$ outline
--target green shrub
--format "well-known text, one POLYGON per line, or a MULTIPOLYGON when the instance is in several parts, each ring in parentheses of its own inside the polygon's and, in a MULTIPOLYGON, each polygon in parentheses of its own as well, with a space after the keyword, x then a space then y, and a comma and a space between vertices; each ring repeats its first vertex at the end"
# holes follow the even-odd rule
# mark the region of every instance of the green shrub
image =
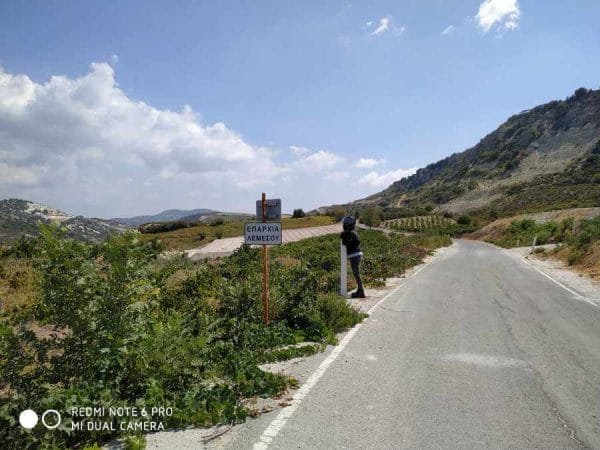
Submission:
POLYGON ((316 306, 317 311, 320 318, 326 326, 334 332, 340 332, 352 327, 366 317, 366 315, 351 307, 349 308, 347 304, 346 299, 338 295, 332 293, 320 295, 317 301, 316 306))
POLYGON ((210 222, 210 226, 214 226, 212 227, 223 225, 225 222, 224 218, 220 217, 217 217, 210 222))
POLYGON ((582 256, 581 252, 580 251, 576 249, 572 249, 569 253, 567 259, 569 265, 571 265, 575 264, 581 260, 582 256))
POLYGON ((292 218, 301 218, 306 216, 305 211, 304 213, 303 209, 294 209, 293 211, 292 218))
MULTIPOLYGON (((181 428, 243 421, 248 414, 241 402, 247 397, 277 395, 294 381, 262 371, 257 367, 261 362, 312 353, 335 341, 335 333, 358 323, 366 316, 350 307, 345 300, 335 294, 339 286, 339 235, 330 235, 281 246, 272 250, 271 269, 271 326, 262 325, 260 249, 243 246, 226 259, 193 263, 183 257, 159 258, 162 249, 157 242, 141 243, 133 232, 115 236, 99 245, 66 240, 55 228, 43 226, 38 248, 31 260, 41 277, 41 298, 27 308, 0 316, 0 393, 0 441, 9 448, 63 448, 105 442, 121 434, 107 430, 72 434, 63 429, 50 431, 40 426, 26 433, 17 424, 18 413, 27 407, 39 411, 54 409, 64 412, 65 424, 74 419, 68 415, 69 407, 163 406, 175 409, 172 417, 153 417, 167 428, 181 428), (55 330, 47 337, 36 334, 34 325, 55 330), (294 348, 303 339, 317 343, 294 348), (283 264, 284 256, 299 263, 283 264)), ((449 244, 448 236, 426 235, 412 237, 359 230, 365 255, 364 280, 376 285, 420 262, 430 249, 449 244)), ((142 445, 143 437, 128 437, 132 449, 142 445)))
POLYGON ((471 225, 472 221, 471 217, 467 215, 462 215, 457 219, 457 223, 460 225, 471 225))

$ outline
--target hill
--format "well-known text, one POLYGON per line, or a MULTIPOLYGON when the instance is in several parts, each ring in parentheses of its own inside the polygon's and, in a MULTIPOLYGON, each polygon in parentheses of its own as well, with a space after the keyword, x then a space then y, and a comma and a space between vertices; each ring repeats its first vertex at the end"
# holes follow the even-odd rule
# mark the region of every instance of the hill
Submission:
POLYGON ((59 223, 65 228, 67 237, 79 240, 98 242, 102 241, 111 233, 125 231, 128 227, 124 224, 113 221, 96 218, 86 218, 82 216, 72 216, 50 207, 25 200, 17 199, 0 200, 0 242, 10 242, 25 234, 33 236, 39 233, 39 224, 59 223))
POLYGON ((207 209, 180 210, 178 209, 169 209, 153 215, 145 215, 126 218, 113 218, 112 221, 123 223, 133 227, 136 227, 142 224, 153 222, 166 222, 175 221, 183 219, 190 221, 193 220, 200 220, 201 217, 210 216, 220 213, 218 211, 207 209))
POLYGON ((413 175, 395 182, 384 191, 347 205, 353 209, 369 206, 380 206, 386 208, 406 208, 427 207, 436 212, 471 213, 492 218, 520 213, 577 207, 600 206, 600 91, 581 88, 564 101, 553 101, 514 115, 470 149, 454 154, 420 169, 413 175))

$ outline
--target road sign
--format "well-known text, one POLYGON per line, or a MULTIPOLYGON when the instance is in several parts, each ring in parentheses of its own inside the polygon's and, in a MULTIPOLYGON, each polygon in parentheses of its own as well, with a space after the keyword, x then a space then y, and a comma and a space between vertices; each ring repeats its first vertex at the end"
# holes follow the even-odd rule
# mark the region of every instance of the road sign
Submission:
POLYGON ((263 222, 249 222, 244 225, 244 233, 245 243, 249 245, 282 245, 282 228, 281 223, 277 222, 261 223, 263 222))
MULTIPOLYGON (((281 221, 281 199, 266 199, 266 221, 281 221)), ((261 220, 263 217, 262 200, 256 200, 256 216, 257 220, 261 220)))

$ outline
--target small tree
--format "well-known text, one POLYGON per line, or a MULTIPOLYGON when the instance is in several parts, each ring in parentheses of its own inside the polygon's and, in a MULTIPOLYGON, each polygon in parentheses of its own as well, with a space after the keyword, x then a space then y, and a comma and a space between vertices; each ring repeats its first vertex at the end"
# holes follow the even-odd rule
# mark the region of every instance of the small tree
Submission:
POLYGON ((292 218, 301 218, 306 216, 305 211, 304 213, 303 209, 299 208, 300 209, 294 209, 293 211, 292 218))
POLYGON ((366 225, 370 227, 377 226, 381 223, 381 218, 380 212, 377 208, 370 207, 361 211, 360 217, 362 222, 366 225))
POLYGON ((334 206, 331 213, 337 222, 341 221, 347 213, 347 212, 346 208, 340 205, 341 206, 334 206))

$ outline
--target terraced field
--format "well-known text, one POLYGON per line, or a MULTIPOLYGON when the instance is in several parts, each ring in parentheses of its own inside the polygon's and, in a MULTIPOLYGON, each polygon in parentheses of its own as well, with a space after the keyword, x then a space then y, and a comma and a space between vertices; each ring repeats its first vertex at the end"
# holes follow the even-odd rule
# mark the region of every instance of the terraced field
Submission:
POLYGON ((457 223, 452 219, 437 215, 428 215, 426 216, 417 216, 402 218, 387 220, 381 223, 381 227, 399 231, 422 231, 430 229, 443 228, 447 228, 457 223))

